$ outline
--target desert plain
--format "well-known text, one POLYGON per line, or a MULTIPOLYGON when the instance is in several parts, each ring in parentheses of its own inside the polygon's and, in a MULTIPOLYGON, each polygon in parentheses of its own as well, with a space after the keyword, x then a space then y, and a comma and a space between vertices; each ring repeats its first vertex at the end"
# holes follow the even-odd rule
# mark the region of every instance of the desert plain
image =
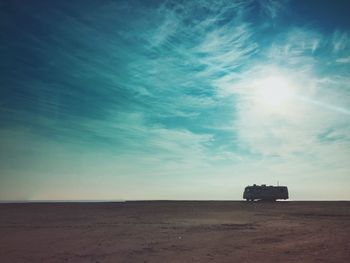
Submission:
POLYGON ((78 263, 83 262, 103 263, 162 262, 286 262, 350 262, 350 202, 333 201, 329 202, 318 201, 310 202, 275 202, 271 203, 259 202, 229 201, 132 201, 134 202, 78 203, 0 203, 0 262, 9 263, 70 262, 78 263))

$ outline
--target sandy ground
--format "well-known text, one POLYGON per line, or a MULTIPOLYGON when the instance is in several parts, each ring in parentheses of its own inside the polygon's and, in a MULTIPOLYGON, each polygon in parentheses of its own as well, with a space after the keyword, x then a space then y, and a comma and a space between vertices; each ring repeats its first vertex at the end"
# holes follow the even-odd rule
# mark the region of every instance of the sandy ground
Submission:
POLYGON ((116 262, 261 262, 350 262, 350 202, 282 202, 268 203, 256 202, 252 203, 240 202, 165 202, 89 203, 54 203, 0 204, 0 262, 10 263, 21 262, 92 262, 97 263, 116 262))

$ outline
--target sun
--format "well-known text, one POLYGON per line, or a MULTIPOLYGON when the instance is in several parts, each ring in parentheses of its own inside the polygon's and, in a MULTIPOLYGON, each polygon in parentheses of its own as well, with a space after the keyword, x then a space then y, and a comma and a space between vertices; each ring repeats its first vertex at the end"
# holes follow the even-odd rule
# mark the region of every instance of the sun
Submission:
POLYGON ((281 76, 270 76, 260 80, 255 83, 255 97, 256 101, 262 104, 267 108, 277 108, 281 107, 288 102, 292 95, 292 90, 291 83, 285 78, 281 76))

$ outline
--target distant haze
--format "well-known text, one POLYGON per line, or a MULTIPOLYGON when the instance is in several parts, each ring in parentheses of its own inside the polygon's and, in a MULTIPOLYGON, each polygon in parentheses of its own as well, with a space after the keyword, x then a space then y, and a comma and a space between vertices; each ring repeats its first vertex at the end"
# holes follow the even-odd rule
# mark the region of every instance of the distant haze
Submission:
POLYGON ((241 199, 244 187, 251 184, 288 185, 291 200, 350 200, 350 20, 348 15, 350 1, 137 1, 28 1, 0 1, 0 93, 0 200, 86 200, 177 199, 216 200, 241 199))

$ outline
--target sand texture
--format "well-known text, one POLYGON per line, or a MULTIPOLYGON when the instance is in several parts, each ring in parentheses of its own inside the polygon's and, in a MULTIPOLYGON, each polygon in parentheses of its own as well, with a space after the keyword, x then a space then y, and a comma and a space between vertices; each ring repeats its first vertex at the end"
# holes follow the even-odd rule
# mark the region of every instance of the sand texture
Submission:
POLYGON ((76 263, 85 262, 101 263, 114 262, 163 262, 273 262, 350 262, 350 202, 280 202, 270 203, 256 202, 252 203, 240 202, 175 202, 161 201, 155 202, 93 203, 48 203, 0 204, 0 262, 9 263, 72 262, 76 263))

